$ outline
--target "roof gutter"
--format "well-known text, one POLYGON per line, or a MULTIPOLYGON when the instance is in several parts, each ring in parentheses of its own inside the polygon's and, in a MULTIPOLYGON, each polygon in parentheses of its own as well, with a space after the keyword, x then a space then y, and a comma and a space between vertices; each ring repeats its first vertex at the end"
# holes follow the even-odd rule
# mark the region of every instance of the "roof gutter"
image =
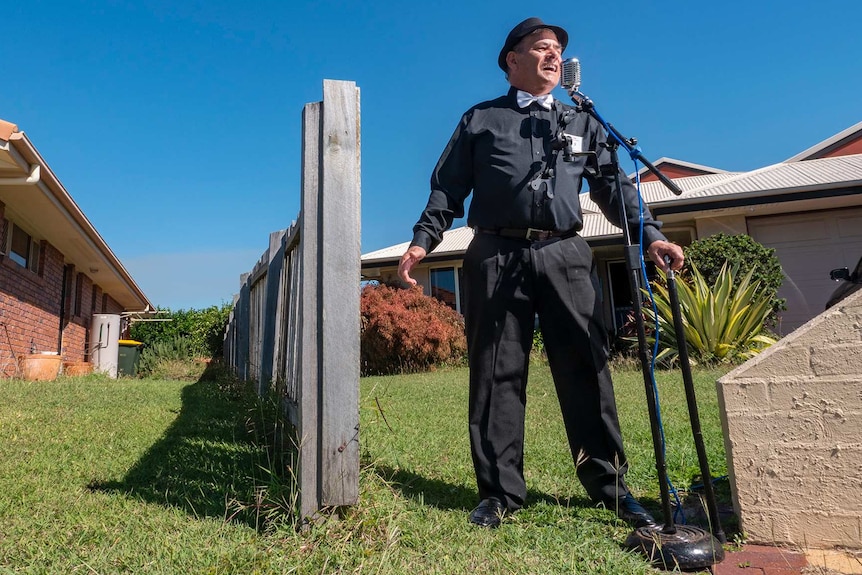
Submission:
POLYGON ((12 185, 35 184, 39 182, 41 178, 41 166, 38 164, 34 164, 30 166, 28 176, 13 178, 0 178, 0 186, 5 185, 12 185))
MULTIPOLYGON (((29 166, 29 175, 19 178, 5 179, 6 182, 17 180, 17 184, 34 184, 67 218, 77 228, 87 243, 114 272, 138 302, 141 309, 148 310, 155 308, 101 236, 74 201, 71 196, 41 156, 24 132, 17 131, 11 134, 8 140, 13 157, 23 166, 29 166)), ((0 177, 0 184, 5 180, 0 177)))

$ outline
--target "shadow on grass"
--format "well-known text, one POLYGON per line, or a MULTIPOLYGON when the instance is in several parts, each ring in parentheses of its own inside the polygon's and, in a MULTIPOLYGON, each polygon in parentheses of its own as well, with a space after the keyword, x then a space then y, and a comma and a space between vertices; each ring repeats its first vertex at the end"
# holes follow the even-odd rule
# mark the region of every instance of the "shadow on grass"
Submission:
MULTIPOLYGON (((415 500, 421 500, 426 505, 445 510, 458 510, 469 512, 478 504, 478 497, 476 489, 450 483, 437 479, 431 479, 403 469, 395 469, 389 466, 376 464, 372 466, 375 473, 389 485, 402 493, 405 497, 415 500)), ((542 502, 552 505, 582 507, 595 507, 589 499, 581 497, 560 497, 530 489, 527 494, 525 509, 542 502)))
POLYGON ((371 467, 373 473, 377 475, 392 488, 400 492, 404 497, 414 500, 421 500, 426 505, 446 510, 468 510, 475 506, 476 491, 457 484, 450 483, 437 479, 428 478, 411 471, 374 463, 371 467))
POLYGON ((266 449, 253 436, 248 423, 255 418, 255 401, 237 385, 224 385, 223 368, 210 364, 198 381, 185 387, 182 392, 182 406, 178 416, 162 436, 130 469, 121 481, 93 481, 87 487, 94 491, 126 494, 147 502, 179 508, 196 517, 216 517, 230 519, 258 528, 256 514, 245 503, 253 500, 257 489, 270 479, 261 481, 261 466, 267 462, 266 449))
MULTIPOLYGON (((379 464, 372 464, 370 469, 392 488, 398 491, 405 497, 439 509, 468 512, 473 509, 478 502, 478 497, 475 489, 423 476, 411 471, 379 464)), ((705 507, 699 490, 683 496, 683 515, 676 517, 674 523, 699 526, 707 531, 711 531, 705 507)), ((599 506, 587 497, 574 496, 562 497, 531 489, 527 492, 525 511, 541 503, 553 506, 590 508, 599 506)), ((716 496, 720 521, 725 532, 729 537, 738 532, 738 522, 730 502, 730 491, 726 481, 716 481, 716 496)), ((657 497, 646 496, 638 499, 660 523, 664 523, 661 499, 657 497)), ((696 477, 692 481, 693 485, 700 478, 696 477)))

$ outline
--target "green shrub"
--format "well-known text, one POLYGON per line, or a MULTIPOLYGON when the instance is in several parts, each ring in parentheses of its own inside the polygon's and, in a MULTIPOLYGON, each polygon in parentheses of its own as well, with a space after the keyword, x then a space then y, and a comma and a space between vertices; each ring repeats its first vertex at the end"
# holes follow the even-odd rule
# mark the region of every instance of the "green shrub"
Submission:
POLYGON ((221 357, 223 353, 223 336, 232 307, 229 303, 221 306, 213 306, 198 310, 164 310, 152 318, 165 321, 138 321, 133 323, 130 330, 130 338, 141 342, 148 347, 158 342, 170 341, 178 337, 186 338, 194 356, 206 358, 221 357))
POLYGON ((786 300, 775 297, 783 281, 784 277, 781 266, 774 249, 763 246, 746 234, 730 235, 720 233, 697 240, 685 248, 686 262, 689 268, 695 265, 708 284, 715 285, 722 269, 726 264, 737 269, 740 275, 752 270, 752 281, 760 283, 762 289, 768 294, 770 310, 766 320, 766 325, 776 325, 778 313, 786 309, 786 300))
POLYGON ((194 381, 200 378, 209 363, 197 353, 190 338, 180 336, 165 340, 157 341, 145 347, 141 354, 138 367, 138 374, 142 377, 152 377, 161 379, 184 380, 194 381))
POLYGON ((533 334, 531 352, 531 360, 538 361, 543 361, 547 359, 543 336, 541 329, 535 328, 533 334))
POLYGON ((360 304, 361 321, 360 342, 361 370, 363 375, 376 374, 386 374, 421 371, 440 364, 462 362, 466 351, 466 341, 462 316, 437 299, 423 294, 421 288, 402 289, 381 285, 368 285, 362 289, 360 304))
MULTIPOLYGON (((762 286, 761 282, 753 280, 754 270, 750 269, 739 279, 740 272, 735 267, 723 266, 714 282, 710 282, 701 274, 696 265, 692 265, 692 279, 688 280, 678 276, 675 282, 677 289, 688 351, 692 363, 734 363, 746 360, 776 341, 765 332, 764 323, 770 312, 771 290, 762 286)), ((662 272, 662 281, 656 283, 653 287, 660 331, 658 361, 672 364, 677 358, 679 352, 668 288, 662 272)), ((655 323, 654 311, 646 304, 643 311, 649 326, 655 323)))

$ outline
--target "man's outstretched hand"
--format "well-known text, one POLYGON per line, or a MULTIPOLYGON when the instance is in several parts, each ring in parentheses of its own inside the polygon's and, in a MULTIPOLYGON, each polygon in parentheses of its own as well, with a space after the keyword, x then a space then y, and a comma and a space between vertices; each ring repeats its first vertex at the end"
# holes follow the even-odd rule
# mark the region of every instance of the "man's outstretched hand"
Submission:
POLYGON ((415 265, 421 261, 426 255, 426 251, 424 248, 417 246, 412 246, 404 253, 399 263, 398 272, 400 279, 411 286, 417 285, 417 281, 410 276, 410 273, 415 265))

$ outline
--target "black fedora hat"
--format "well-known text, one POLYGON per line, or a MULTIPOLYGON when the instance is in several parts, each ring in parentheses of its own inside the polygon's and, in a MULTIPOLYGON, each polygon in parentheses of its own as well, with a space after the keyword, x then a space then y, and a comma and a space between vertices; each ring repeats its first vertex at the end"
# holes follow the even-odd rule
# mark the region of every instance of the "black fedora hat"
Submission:
POLYGON ((498 65, 504 72, 507 71, 506 58, 507 54, 517 45, 520 40, 535 30, 542 28, 552 29, 563 49, 566 48, 568 41, 568 33, 561 27, 545 24, 540 18, 532 17, 523 21, 513 28, 508 35, 498 58, 498 65))

